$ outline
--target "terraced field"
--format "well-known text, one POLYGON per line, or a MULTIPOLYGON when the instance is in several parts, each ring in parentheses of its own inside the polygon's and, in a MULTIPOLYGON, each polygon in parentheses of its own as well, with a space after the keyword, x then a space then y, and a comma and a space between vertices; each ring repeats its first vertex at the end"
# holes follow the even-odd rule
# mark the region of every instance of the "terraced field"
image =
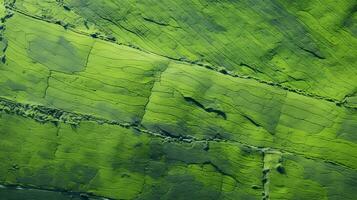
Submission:
POLYGON ((202 199, 325 200, 357 200, 357 2, 350 0, 303 1, 271 0, 264 1, 252 0, 239 1, 185 0, 0 0, 0 200, 41 199, 167 199, 198 200, 202 199))

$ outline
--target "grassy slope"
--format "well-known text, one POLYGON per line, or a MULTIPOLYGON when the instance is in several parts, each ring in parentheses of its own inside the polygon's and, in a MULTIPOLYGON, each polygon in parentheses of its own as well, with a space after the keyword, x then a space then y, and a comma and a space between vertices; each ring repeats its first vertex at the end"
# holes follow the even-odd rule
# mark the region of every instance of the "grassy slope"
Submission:
POLYGON ((287 154, 281 155, 272 154, 273 158, 268 161, 274 166, 269 173, 269 187, 271 199, 329 199, 333 200, 342 199, 353 199, 357 197, 355 190, 357 173, 356 170, 346 168, 330 163, 326 163, 316 160, 308 159, 287 154))
MULTIPOLYGON (((254 31, 250 30, 259 21, 264 30, 276 30, 270 39, 269 34, 262 34, 260 38, 268 41, 278 37, 283 41, 274 54, 279 58, 285 52, 292 63, 284 63, 292 68, 281 76, 269 65, 254 64, 252 69, 264 71, 252 74, 235 63, 244 58, 248 61, 260 62, 261 54, 273 47, 249 43, 218 50, 228 59, 218 59, 214 51, 205 61, 237 72, 275 81, 271 76, 284 79, 297 69, 308 71, 310 78, 303 78, 310 88, 287 81, 292 87, 338 99, 348 93, 347 105, 353 105, 353 88, 356 84, 353 51, 348 55, 346 49, 355 42, 352 16, 343 29, 332 32, 315 26, 310 16, 300 12, 308 3, 290 6, 283 4, 270 3, 264 11, 259 6, 241 10, 246 19, 262 13, 266 16, 282 15, 287 18, 272 26, 264 19, 247 25, 244 31, 230 25, 231 21, 220 22, 226 30, 216 33, 217 25, 200 22, 202 36, 196 35, 190 21, 230 19, 225 12, 218 17, 214 9, 222 9, 210 2, 206 9, 195 8, 203 12, 212 9, 212 17, 199 13, 192 18, 179 20, 166 15, 177 15, 190 7, 180 6, 177 11, 169 10, 153 12, 160 8, 151 7, 140 14, 130 11, 145 8, 138 5, 134 7, 128 2, 126 12, 109 3, 100 5, 92 1, 84 6, 78 1, 69 2, 71 11, 55 2, 23 1, 17 0, 16 8, 30 14, 43 15, 49 23, 17 13, 5 21, 6 29, 2 33, 7 45, 5 50, 6 60, 0 64, 0 97, 24 104, 40 105, 76 113, 77 118, 66 120, 48 110, 41 113, 60 121, 56 126, 47 122, 42 124, 27 118, 36 118, 32 107, 21 107, 20 112, 12 112, 15 108, 2 104, 1 110, 12 114, 2 114, 0 125, 2 171, 0 175, 2 183, 88 192, 101 196, 130 199, 157 199, 159 195, 166 199, 178 198, 225 199, 259 199, 263 191, 273 199, 333 199, 341 195, 346 199, 353 199, 357 164, 356 143, 357 114, 355 109, 338 106, 332 102, 303 95, 251 79, 243 79, 230 76, 199 66, 181 62, 133 48, 89 37, 86 33, 94 31, 111 31, 118 40, 170 57, 185 56, 190 60, 221 43, 208 44, 202 38, 211 37, 214 42, 236 38, 228 35, 230 29, 257 39, 254 31), (302 21, 306 22, 304 26, 313 27, 312 38, 319 34, 345 35, 345 40, 336 42, 341 46, 318 48, 325 40, 308 39, 301 24, 294 24, 302 21), (150 30, 145 37, 137 37, 122 30, 135 27, 141 21, 130 22, 140 16, 150 30), (84 114, 132 127, 128 128, 85 120, 84 114), (164 37, 169 33, 180 39, 180 45, 164 37), (121 24, 104 23, 103 15, 121 24), (169 141, 148 134, 147 131, 165 136, 169 141), (275 149, 276 153, 267 153, 263 147, 275 149), (181 33, 176 26, 185 26, 185 34, 181 33), (306 45, 307 50, 298 51, 298 45, 306 45), (319 64, 304 68, 304 62, 319 64), (63 22, 56 24, 56 19, 68 21, 70 26, 63 22), (154 21, 149 14, 145 11, 157 15, 154 21), (157 22, 161 19, 170 19, 171 22, 157 22), (293 64, 297 56, 301 65, 293 64), (315 52, 315 58, 311 58, 309 51, 315 52), (138 133, 138 126, 146 131, 138 133), (287 25, 291 31, 280 28, 287 25), (122 21, 121 14, 129 18, 122 21), (156 32, 160 37, 149 36, 156 32), (330 55, 334 47, 336 54, 330 55), (349 82, 339 81, 342 77, 349 82), (255 49, 250 51, 242 47, 255 49), (276 13, 281 8, 284 12, 276 13), (184 52, 180 46, 187 48, 184 52)), ((346 2, 338 5, 342 12, 351 6, 346 2)), ((337 19, 319 17, 328 24, 337 19)), ((311 9, 316 15, 322 11, 311 9)), ((229 8, 233 3, 224 2, 229 8)), ((252 42, 246 39, 239 42, 252 42)))
POLYGON ((156 199, 159 195, 166 199, 171 199, 175 197, 181 199, 194 198, 233 199, 237 198, 250 199, 259 199, 262 191, 251 186, 261 187, 260 171, 262 164, 260 153, 245 149, 235 144, 227 142, 220 142, 181 143, 162 139, 139 133, 131 129, 107 125, 99 125, 94 122, 86 122, 74 129, 70 126, 62 123, 57 126, 49 123, 42 124, 17 116, 4 114, 1 118, 1 152, 0 157, 2 161, 1 166, 0 180, 7 184, 17 184, 32 185, 45 188, 63 188, 67 190, 90 192, 99 195, 122 199, 156 199))
POLYGON ((21 0, 16 2, 16 6, 21 10, 41 16, 48 16, 61 21, 68 26, 91 32, 101 32, 105 35, 114 36, 120 42, 137 46, 146 50, 173 58, 208 64, 218 67, 222 67, 236 74, 248 75, 263 80, 270 81, 307 92, 336 99, 343 100, 345 96, 355 95, 357 85, 355 68, 357 64, 354 58, 357 46, 355 18, 356 3, 350 0, 321 2, 317 1, 301 1, 297 3, 292 3, 288 1, 221 1, 217 2, 206 0, 184 1, 141 1, 127 0, 119 2, 107 0, 92 0, 88 1, 72 0, 66 0, 62 3, 68 10, 63 9, 58 3, 43 3, 31 0, 21 0), (89 29, 85 30, 86 25, 89 29))

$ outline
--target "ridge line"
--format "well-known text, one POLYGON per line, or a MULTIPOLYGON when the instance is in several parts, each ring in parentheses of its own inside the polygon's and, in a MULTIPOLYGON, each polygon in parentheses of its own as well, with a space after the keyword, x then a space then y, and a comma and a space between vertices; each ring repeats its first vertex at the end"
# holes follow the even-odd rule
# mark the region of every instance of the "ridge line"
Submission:
POLYGON ((21 10, 9 5, 5 5, 5 9, 6 8, 12 11, 34 19, 45 22, 61 26, 65 29, 73 32, 78 34, 109 42, 116 45, 125 46, 131 48, 150 54, 155 55, 166 58, 170 60, 190 65, 194 66, 194 65, 205 68, 209 70, 214 71, 218 73, 232 77, 237 78, 256 81, 258 83, 278 88, 285 91, 290 92, 307 97, 332 103, 339 107, 343 107, 349 109, 357 110, 357 107, 347 105, 345 101, 336 99, 337 98, 328 97, 312 93, 308 93, 300 89, 282 85, 282 84, 270 81, 260 79, 252 76, 246 75, 242 75, 232 71, 228 71, 222 67, 219 67, 194 61, 184 59, 176 58, 146 50, 134 45, 118 42, 117 43, 116 39, 111 36, 106 37, 101 35, 87 33, 76 29, 69 26, 61 21, 57 21, 45 19, 39 16, 29 14, 25 11, 21 10))
POLYGON ((40 105, 34 105, 21 103, 1 97, 0 98, 0 114, 3 112, 10 114, 21 116, 25 118, 29 118, 41 123, 52 123, 57 126, 61 123, 68 124, 75 127, 86 121, 89 122, 95 122, 99 124, 106 124, 116 126, 118 126, 129 129, 133 129, 141 133, 144 133, 156 137, 160 137, 167 141, 186 143, 201 142, 222 142, 235 144, 260 152, 266 152, 267 150, 278 151, 282 153, 300 156, 307 159, 318 160, 327 163, 340 166, 348 169, 355 170, 357 169, 339 162, 312 156, 310 156, 297 152, 292 152, 278 148, 251 145, 246 143, 234 140, 220 139, 216 138, 200 139, 190 135, 184 136, 177 136, 177 137, 167 134, 163 131, 155 132, 147 129, 140 123, 135 123, 123 122, 97 117, 92 115, 66 111, 61 109, 48 107, 40 105))

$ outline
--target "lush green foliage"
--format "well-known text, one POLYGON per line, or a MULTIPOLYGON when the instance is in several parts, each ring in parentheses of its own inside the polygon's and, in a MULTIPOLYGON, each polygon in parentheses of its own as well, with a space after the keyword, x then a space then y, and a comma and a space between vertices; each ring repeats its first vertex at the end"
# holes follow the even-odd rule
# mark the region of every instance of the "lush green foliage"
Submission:
POLYGON ((34 199, 76 199, 105 197, 116 199, 270 199, 357 199, 357 174, 357 46, 356 3, 352 1, 299 1, 295 3, 288 1, 215 1, 203 0, 187 1, 167 0, 159 1, 71 0, 55 1, 27 0, 5 0, 0 7, 1 22, 0 101, 0 185, 0 199, 18 199, 25 195, 34 199), (28 190, 18 190, 14 186, 22 186, 28 190))

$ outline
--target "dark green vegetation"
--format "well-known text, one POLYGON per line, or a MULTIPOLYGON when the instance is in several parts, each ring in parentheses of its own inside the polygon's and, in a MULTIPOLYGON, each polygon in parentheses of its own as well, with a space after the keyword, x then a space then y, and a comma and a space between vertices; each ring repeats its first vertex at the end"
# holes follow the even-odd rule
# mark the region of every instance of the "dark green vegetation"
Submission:
POLYGON ((356 3, 352 1, 260 1, 211 1, 207 0, 187 1, 166 0, 160 1, 70 0, 2 0, 0 10, 1 19, 0 102, 0 199, 77 199, 240 199, 244 200, 255 199, 357 199, 357 58, 357 24, 356 3))

